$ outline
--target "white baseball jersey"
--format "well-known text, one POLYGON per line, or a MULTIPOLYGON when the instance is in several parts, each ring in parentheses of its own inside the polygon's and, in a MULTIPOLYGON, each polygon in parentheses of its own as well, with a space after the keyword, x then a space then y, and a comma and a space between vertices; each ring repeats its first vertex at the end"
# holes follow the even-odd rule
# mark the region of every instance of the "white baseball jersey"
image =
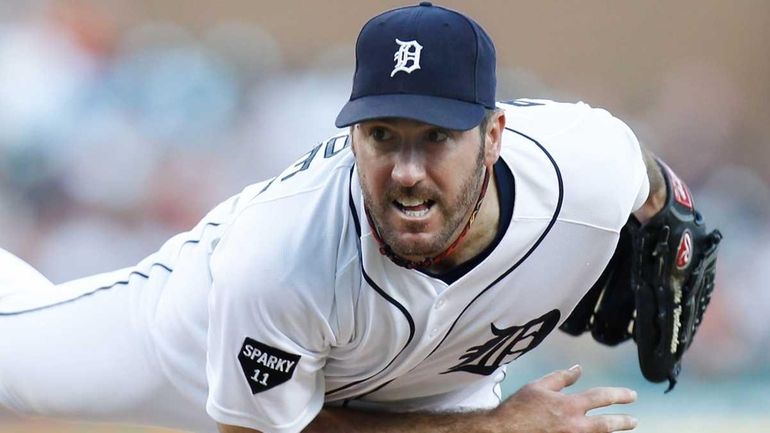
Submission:
POLYGON ((628 214, 647 198, 648 182, 638 143, 628 127, 604 111, 584 105, 521 100, 505 107, 507 120, 501 155, 513 174, 515 189, 513 215, 507 231, 493 252, 469 272, 450 285, 420 271, 401 268, 382 255, 367 223, 353 155, 340 149, 349 139, 343 135, 321 144, 279 176, 239 214, 218 245, 211 261, 213 284, 209 307, 208 372, 209 387, 208 414, 221 423, 247 426, 265 432, 293 432, 303 429, 327 401, 388 410, 413 410, 492 407, 499 402, 495 386, 502 378, 505 365, 541 343, 566 317, 606 266, 628 214))
POLYGON ((207 414, 219 423, 243 426, 266 432, 298 432, 315 417, 324 404, 402 411, 490 408, 499 403, 499 386, 506 365, 535 347, 562 323, 607 265, 628 215, 645 201, 649 186, 638 142, 628 127, 605 111, 578 104, 533 100, 519 100, 499 106, 507 111, 501 158, 512 177, 513 205, 508 226, 488 256, 450 284, 420 271, 400 268, 380 253, 364 213, 362 196, 348 136, 342 133, 320 144, 274 179, 251 186, 212 210, 192 231, 176 236, 137 266, 34 291, 6 290, 0 301, 0 418, 3 410, 103 421, 131 421, 199 431, 216 431, 207 414), (54 356, 40 356, 40 342, 54 356))

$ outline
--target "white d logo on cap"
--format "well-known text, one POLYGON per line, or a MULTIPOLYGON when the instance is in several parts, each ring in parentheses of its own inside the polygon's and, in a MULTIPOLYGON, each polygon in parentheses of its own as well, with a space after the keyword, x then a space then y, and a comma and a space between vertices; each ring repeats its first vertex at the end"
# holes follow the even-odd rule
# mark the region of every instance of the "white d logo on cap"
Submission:
POLYGON ((399 48, 393 57, 396 64, 390 75, 392 78, 397 72, 402 71, 409 73, 420 68, 420 54, 423 47, 415 40, 405 42, 395 38, 396 43, 399 44, 399 48))

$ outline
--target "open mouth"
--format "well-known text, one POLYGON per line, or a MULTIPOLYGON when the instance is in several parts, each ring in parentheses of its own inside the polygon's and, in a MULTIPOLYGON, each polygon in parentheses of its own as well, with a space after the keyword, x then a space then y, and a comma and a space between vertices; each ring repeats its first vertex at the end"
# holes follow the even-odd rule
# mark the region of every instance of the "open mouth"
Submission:
POLYGON ((426 216, 435 203, 433 200, 405 199, 393 201, 394 206, 401 211, 401 213, 410 218, 418 218, 426 216))

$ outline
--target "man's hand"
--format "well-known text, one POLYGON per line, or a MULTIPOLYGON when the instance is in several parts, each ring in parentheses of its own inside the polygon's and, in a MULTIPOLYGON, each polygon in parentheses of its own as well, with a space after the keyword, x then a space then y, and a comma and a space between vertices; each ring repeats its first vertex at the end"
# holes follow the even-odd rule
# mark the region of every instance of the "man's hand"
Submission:
MULTIPOLYGON (((604 387, 593 388, 580 393, 571 395, 562 393, 563 389, 575 383, 581 375, 581 368, 577 366, 570 369, 554 372, 526 385, 493 410, 462 413, 396 413, 370 412, 344 408, 325 408, 303 433, 465 433, 469 432, 490 433, 607 433, 634 429, 638 422, 629 415, 616 414, 587 416, 587 411, 616 404, 633 403, 636 399, 636 392, 627 388, 604 387)), ((220 433, 259 433, 249 429, 220 425, 220 433)))
POLYGON ((341 433, 356 432, 389 433, 393 432, 434 433, 465 433, 469 432, 492 433, 606 433, 634 429, 638 422, 629 415, 604 415, 586 416, 587 411, 616 404, 633 403, 636 399, 636 392, 625 388, 601 387, 570 395, 562 393, 563 389, 575 383, 581 375, 581 368, 577 365, 571 369, 556 371, 523 387, 494 410, 463 413, 413 413, 395 414, 357 411, 348 409, 325 409, 304 433, 341 433))
POLYGON ((636 392, 626 388, 604 387, 593 388, 577 394, 563 394, 562 390, 576 382, 581 374, 581 367, 575 366, 568 370, 556 371, 524 386, 489 414, 495 425, 490 431, 520 433, 600 433, 630 430, 636 427, 637 420, 628 415, 615 414, 587 416, 587 411, 616 404, 633 403, 636 399, 636 392))

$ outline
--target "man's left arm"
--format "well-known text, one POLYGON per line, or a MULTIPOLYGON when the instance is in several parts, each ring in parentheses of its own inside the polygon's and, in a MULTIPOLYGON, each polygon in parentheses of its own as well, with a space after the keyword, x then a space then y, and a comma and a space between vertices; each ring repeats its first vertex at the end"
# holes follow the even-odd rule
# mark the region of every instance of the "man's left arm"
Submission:
POLYGON ((666 189, 666 184, 660 167, 656 161, 654 155, 650 151, 641 146, 642 155, 646 168, 647 174, 649 181, 649 194, 644 204, 638 209, 633 212, 634 217, 642 224, 646 223, 664 207, 667 198, 666 189))
POLYGON ((682 356, 691 343, 708 304, 714 287, 716 254, 722 235, 718 230, 707 232, 704 218, 695 208, 693 199, 688 187, 667 165, 642 147, 642 154, 649 181, 649 193, 643 204, 632 213, 622 230, 614 255, 594 286, 588 291, 560 329, 575 336, 589 330, 596 341, 609 345, 615 345, 632 338, 637 343, 641 372, 649 381, 658 382, 668 380, 672 388, 681 369, 682 356))

